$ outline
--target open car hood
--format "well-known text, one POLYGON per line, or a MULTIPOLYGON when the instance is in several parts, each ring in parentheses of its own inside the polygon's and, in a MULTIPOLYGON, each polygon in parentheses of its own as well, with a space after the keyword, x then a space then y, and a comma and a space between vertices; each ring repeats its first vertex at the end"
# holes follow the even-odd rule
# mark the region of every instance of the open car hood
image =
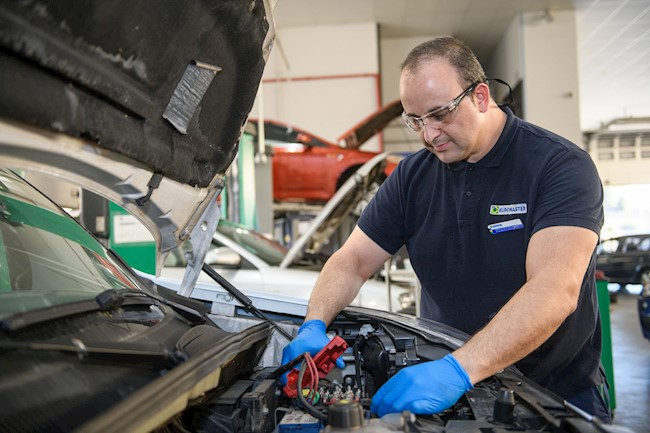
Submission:
POLYGON ((215 199, 222 189, 224 174, 236 155, 241 131, 253 104, 274 34, 270 4, 267 0, 170 2, 116 0, 112 2, 57 0, 52 2, 10 1, 0 5, 0 153, 4 166, 37 171, 70 181, 117 203, 137 217, 153 234, 158 248, 157 269, 161 268, 165 253, 191 237, 196 261, 201 263, 220 215, 215 199))
MULTIPOLYGON (((286 268, 306 255, 319 255, 323 247, 329 242, 331 237, 350 215, 357 218, 365 206, 370 200, 383 180, 385 169, 387 163, 397 164, 401 158, 396 155, 385 152, 370 159, 363 165, 344 183, 311 221, 308 227, 296 240, 280 265, 281 268, 286 268)), ((337 141, 341 147, 356 149, 386 128, 388 124, 401 115, 403 108, 400 100, 395 100, 370 115, 339 137, 337 141)), ((248 126, 250 134, 256 135, 257 122, 248 126)))
POLYGON ((286 268, 306 254, 316 255, 320 253, 324 245, 328 243, 332 235, 350 216, 358 217, 365 206, 370 200, 379 186, 384 175, 384 169, 389 153, 381 153, 366 162, 345 182, 312 220, 306 230, 297 238, 279 266, 281 268, 286 268))
POLYGON ((344 133, 337 139, 337 143, 341 146, 346 148, 357 149, 376 134, 384 130, 389 123, 402 114, 403 108, 400 100, 395 100, 372 114, 344 133))

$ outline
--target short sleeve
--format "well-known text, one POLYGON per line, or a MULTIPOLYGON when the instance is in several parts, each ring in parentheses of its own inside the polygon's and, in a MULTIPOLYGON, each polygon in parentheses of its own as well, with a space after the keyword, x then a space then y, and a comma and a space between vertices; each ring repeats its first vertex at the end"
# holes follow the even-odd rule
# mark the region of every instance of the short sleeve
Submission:
POLYGON ((536 208, 534 214, 533 233, 547 227, 556 226, 574 226, 586 228, 593 231, 599 235, 604 221, 603 208, 603 188, 596 168, 591 158, 585 151, 575 148, 570 148, 563 152, 556 153, 547 161, 538 189, 536 208))

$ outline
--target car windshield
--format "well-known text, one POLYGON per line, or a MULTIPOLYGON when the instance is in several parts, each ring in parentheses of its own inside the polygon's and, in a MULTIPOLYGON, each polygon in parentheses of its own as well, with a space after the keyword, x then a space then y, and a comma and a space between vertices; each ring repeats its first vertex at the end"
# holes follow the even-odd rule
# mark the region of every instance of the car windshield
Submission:
POLYGON ((223 220, 218 223, 218 231, 253 254, 257 256, 270 265, 277 266, 281 263, 288 251, 285 247, 278 243, 265 237, 261 234, 234 223, 223 220))
POLYGON ((0 169, 0 319, 20 313, 93 299, 100 293, 110 289, 121 290, 131 290, 136 288, 137 284, 122 266, 108 254, 107 250, 72 218, 11 171, 0 169))

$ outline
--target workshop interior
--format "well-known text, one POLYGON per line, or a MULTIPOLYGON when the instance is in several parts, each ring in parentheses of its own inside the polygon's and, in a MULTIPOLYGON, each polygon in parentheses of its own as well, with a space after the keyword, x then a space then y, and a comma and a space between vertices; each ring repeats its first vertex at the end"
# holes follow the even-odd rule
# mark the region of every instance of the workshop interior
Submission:
POLYGON ((0 432, 207 432, 258 433, 380 432, 491 433, 507 432, 650 433, 650 102, 650 31, 650 1, 548 0, 526 1, 480 0, 318 1, 314 0, 78 1, 7 0, 0 3, 0 396, 0 432), (596 294, 602 332, 602 364, 613 423, 605 423, 530 379, 513 365, 475 383, 454 405, 438 413, 373 413, 370 402, 380 388, 405 368, 447 357, 473 337, 458 329, 420 316, 422 287, 406 248, 400 248, 363 284, 357 296, 327 326, 328 343, 321 351, 283 362, 283 349, 299 334, 314 285, 329 258, 346 242, 366 207, 403 160, 424 148, 419 135, 408 127, 400 95, 400 64, 414 46, 439 36, 454 36, 467 42, 485 69, 492 98, 521 118, 556 133, 581 147, 593 161, 603 185, 604 222, 596 249, 596 294))

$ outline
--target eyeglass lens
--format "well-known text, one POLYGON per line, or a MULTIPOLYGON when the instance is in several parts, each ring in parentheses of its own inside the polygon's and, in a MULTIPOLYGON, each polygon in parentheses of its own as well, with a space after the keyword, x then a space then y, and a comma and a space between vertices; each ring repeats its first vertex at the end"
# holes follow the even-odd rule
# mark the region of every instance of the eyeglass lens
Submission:
POLYGON ((426 125, 437 129, 447 125, 452 122, 455 116, 451 115, 456 112, 456 109, 464 97, 476 87, 477 83, 474 83, 455 98, 447 104, 421 116, 422 117, 416 117, 409 115, 405 112, 402 115, 402 117, 409 128, 416 132, 422 131, 426 125))

